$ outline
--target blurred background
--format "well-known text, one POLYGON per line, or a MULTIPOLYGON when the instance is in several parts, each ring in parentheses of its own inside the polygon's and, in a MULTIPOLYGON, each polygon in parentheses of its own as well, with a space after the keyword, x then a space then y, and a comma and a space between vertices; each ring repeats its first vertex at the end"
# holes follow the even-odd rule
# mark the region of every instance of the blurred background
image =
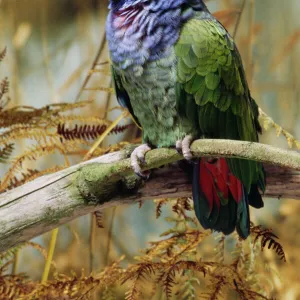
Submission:
MULTIPOLYGON (((111 84, 109 73, 107 46, 105 42, 105 22, 108 4, 106 0, 0 0, 0 49, 7 46, 7 54, 0 67, 0 78, 7 76, 10 81, 10 101, 8 106, 25 105, 40 107, 51 103, 74 102, 81 100, 94 100, 85 113, 104 117, 112 121, 121 113, 117 110, 109 110, 117 105, 114 95, 108 92, 111 84)), ((279 124, 300 140, 300 20, 299 16, 300 4, 298 0, 283 1, 279 0, 212 0, 207 3, 210 9, 228 29, 231 34, 236 33, 236 41, 244 62, 253 97, 261 108, 279 124), (243 8, 242 15, 238 13, 243 8)), ((171 214, 171 207, 165 206, 161 217, 156 219, 154 202, 148 201, 139 209, 137 205, 106 209, 103 218, 104 229, 96 228, 90 216, 82 217, 60 228, 54 258, 56 271, 60 273, 80 272, 83 268, 87 272, 99 270, 122 255, 126 255, 125 263, 134 261, 134 256, 139 255, 139 249, 146 247, 148 242, 160 239, 158 235, 170 227, 164 217, 171 214), (91 258, 90 247, 91 230, 93 235, 93 249, 91 258)), ((300 224, 297 217, 300 212, 300 202, 290 199, 265 199, 265 208, 258 211, 252 211, 252 222, 273 228, 274 233, 278 235, 286 253, 288 262, 284 264, 269 250, 263 251, 266 275, 265 280, 271 295, 279 299, 300 299, 300 276, 298 270, 300 266, 300 258, 298 254, 300 246, 300 224)), ((19 272, 26 272, 31 279, 40 280, 44 265, 44 257, 32 248, 26 248, 21 251, 17 268, 19 272)), ((286 140, 282 137, 277 137, 275 131, 271 129, 264 133, 260 141, 284 148, 288 147, 286 140)), ((108 137, 104 143, 108 145, 125 140, 131 140, 137 130, 133 128, 121 134, 108 137)), ((33 240, 45 247, 49 245, 50 232, 33 240)), ((54 163, 55 157, 38 160, 37 164, 41 169, 54 163)), ((205 254, 213 248, 213 238, 200 247, 205 254)), ((27 144, 21 141, 18 145, 17 151, 22 151, 27 144)), ((125 287, 116 290, 120 300, 125 287)), ((70 162, 75 163, 80 161, 80 157, 73 157, 70 162)), ((0 171, 0 177, 7 170, 3 167, 0 171)))

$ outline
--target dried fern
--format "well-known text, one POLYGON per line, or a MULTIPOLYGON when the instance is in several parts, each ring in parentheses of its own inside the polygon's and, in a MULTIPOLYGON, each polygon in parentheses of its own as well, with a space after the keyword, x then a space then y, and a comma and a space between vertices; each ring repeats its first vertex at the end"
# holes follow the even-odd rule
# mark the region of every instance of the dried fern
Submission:
POLYGON ((54 153, 55 151, 59 151, 62 154, 66 153, 65 152, 64 148, 59 144, 53 144, 47 145, 38 145, 34 146, 30 149, 24 152, 13 160, 12 164, 9 170, 3 178, 3 181, 1 182, 0 189, 1 192, 5 191, 15 179, 15 173, 18 171, 22 172, 22 165, 25 160, 30 160, 34 161, 38 158, 47 155, 54 153))
POLYGON ((98 228, 104 228, 103 221, 103 212, 98 210, 94 212, 95 220, 96 220, 96 224, 98 228))
MULTIPOLYGON (((100 136, 104 133, 108 126, 104 124, 102 125, 92 125, 86 124, 80 125, 76 124, 74 128, 70 129, 68 127, 67 129, 65 124, 58 124, 57 130, 57 134, 66 140, 74 140, 76 139, 91 140, 95 139, 100 136)), ((121 133, 123 132, 127 129, 133 125, 131 124, 127 125, 117 126, 111 130, 110 134, 117 133, 121 133)))
POLYGON ((44 257, 45 259, 47 256, 47 251, 40 245, 36 243, 32 242, 25 242, 15 247, 1 253, 0 256, 0 267, 2 267, 5 261, 6 262, 12 260, 17 252, 26 247, 31 247, 35 249, 41 253, 44 257))
POLYGON ((103 291, 101 295, 101 300, 117 300, 116 296, 111 286, 106 286, 103 291))
POLYGON ((277 241, 275 240, 279 238, 273 233, 271 229, 265 229, 261 226, 251 226, 251 234, 254 238, 254 244, 256 244, 260 238, 261 242, 261 250, 263 250, 268 245, 268 249, 273 249, 282 261, 286 262, 286 259, 284 251, 282 245, 277 241))
MULTIPOLYGON (((84 101, 86 102, 68 103, 64 103, 47 105, 41 108, 36 108, 29 106, 19 106, 4 110, 0 111, 0 128, 7 128, 14 125, 19 124, 27 125, 48 124, 56 125, 69 119, 62 114, 76 109, 85 107, 92 102, 90 101, 84 101)), ((72 119, 80 120, 80 115, 76 118, 72 115, 72 119)))
POLYGON ((129 289, 126 293, 126 295, 125 299, 128 300, 132 300, 141 299, 140 297, 142 293, 140 288, 141 282, 141 280, 148 276, 150 276, 154 274, 155 270, 158 266, 158 264, 152 263, 144 262, 136 265, 132 265, 127 268, 126 273, 122 276, 121 283, 123 284, 128 281, 133 281, 130 285, 129 289))
POLYGON ((1 149, 0 150, 0 163, 7 163, 7 161, 10 157, 14 149, 14 144, 7 144, 1 149))
POLYGON ((182 279, 184 279, 179 285, 179 291, 175 293, 176 298, 178 299, 187 300, 191 300, 196 299, 196 290, 194 286, 196 285, 200 286, 200 281, 196 273, 190 270, 188 271, 186 271, 185 274, 186 276, 182 279))
POLYGON ((225 259, 225 238, 224 234, 220 233, 215 236, 215 240, 217 241, 217 245, 214 249, 215 255, 215 261, 220 263, 224 263, 225 259))
MULTIPOLYGON (((9 83, 8 78, 5 78, 1 81, 0 86, 0 101, 4 100, 3 99, 3 96, 9 92, 9 83)), ((5 106, 1 105, 1 109, 3 109, 3 107, 5 106)))
POLYGON ((7 48, 5 47, 0 53, 0 63, 5 57, 7 52, 7 48))
POLYGON ((300 141, 298 140, 291 134, 286 130, 276 123, 275 124, 274 120, 270 117, 263 111, 259 108, 259 114, 260 122, 263 126, 264 129, 267 130, 272 127, 273 128, 276 130, 276 135, 278 136, 283 135, 286 139, 289 147, 292 148, 294 145, 299 151, 300 149, 300 141))
POLYGON ((167 204, 168 203, 168 199, 156 199, 158 200, 154 200, 154 202, 156 205, 156 218, 159 218, 161 216, 162 210, 162 206, 167 204))

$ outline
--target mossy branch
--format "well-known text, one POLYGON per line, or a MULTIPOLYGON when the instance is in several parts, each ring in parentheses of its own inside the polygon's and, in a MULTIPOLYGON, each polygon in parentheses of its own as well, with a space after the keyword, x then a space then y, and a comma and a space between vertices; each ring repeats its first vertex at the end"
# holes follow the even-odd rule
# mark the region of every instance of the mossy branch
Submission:
MULTIPOLYGON (((125 150, 105 155, 52 174, 38 178, 26 184, 0 195, 0 252, 5 250, 68 222, 73 219, 99 209, 128 203, 133 203, 140 200, 191 196, 191 185, 186 175, 181 171, 177 165, 171 164, 183 159, 174 149, 156 149, 147 153, 144 169, 156 169, 148 181, 144 184, 134 175, 130 165, 129 155, 133 149, 132 145, 125 150), (170 165, 161 169, 156 168, 164 165, 170 165)), ((205 156, 212 157, 236 157, 264 162, 267 174, 267 188, 265 195, 269 197, 300 199, 300 171, 300 154, 294 151, 288 151, 262 144, 238 141, 222 140, 198 140, 193 143, 191 149, 195 157, 205 156)))

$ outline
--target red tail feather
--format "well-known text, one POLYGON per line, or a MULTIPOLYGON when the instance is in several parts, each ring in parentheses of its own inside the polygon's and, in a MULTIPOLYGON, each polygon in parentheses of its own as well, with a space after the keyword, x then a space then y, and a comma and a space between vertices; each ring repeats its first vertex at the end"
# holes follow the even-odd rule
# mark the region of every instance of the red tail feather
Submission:
POLYGON ((206 198, 209 203, 210 211, 212 211, 214 205, 217 205, 218 209, 220 206, 220 197, 228 199, 229 191, 236 202, 239 203, 243 196, 243 186, 241 182, 230 172, 227 162, 224 158, 212 159, 202 158, 200 164, 200 177, 199 182, 201 191, 203 192, 206 198))

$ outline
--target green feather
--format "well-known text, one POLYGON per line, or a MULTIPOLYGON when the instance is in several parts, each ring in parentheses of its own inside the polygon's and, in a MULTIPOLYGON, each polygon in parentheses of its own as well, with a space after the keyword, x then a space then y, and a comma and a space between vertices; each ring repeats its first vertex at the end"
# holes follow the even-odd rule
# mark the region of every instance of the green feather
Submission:
MULTIPOLYGON (((233 40, 220 23, 213 19, 209 19, 199 16, 187 22, 182 29, 179 41, 174 48, 178 61, 178 80, 182 85, 185 92, 192 96, 198 109, 190 104, 191 98, 183 104, 187 106, 185 114, 190 116, 194 121, 197 117, 199 122, 195 122, 195 127, 199 127, 201 132, 199 136, 204 135, 205 137, 234 139, 239 140, 257 141, 258 115, 257 106, 252 104, 240 56, 233 40)), ((258 184, 264 188, 264 175, 261 163, 238 159, 227 159, 231 172, 242 181, 248 193, 252 184, 258 184)), ((247 231, 247 215, 245 211, 245 204, 239 204, 238 213, 239 229, 244 235, 247 231)), ((213 223, 222 222, 213 219, 213 223)), ((235 216, 227 216, 233 220, 235 216)))
POLYGON ((220 82, 220 76, 218 74, 212 73, 210 73, 206 75, 205 80, 207 88, 211 90, 214 90, 219 86, 220 82))

